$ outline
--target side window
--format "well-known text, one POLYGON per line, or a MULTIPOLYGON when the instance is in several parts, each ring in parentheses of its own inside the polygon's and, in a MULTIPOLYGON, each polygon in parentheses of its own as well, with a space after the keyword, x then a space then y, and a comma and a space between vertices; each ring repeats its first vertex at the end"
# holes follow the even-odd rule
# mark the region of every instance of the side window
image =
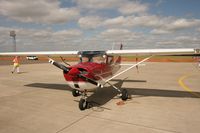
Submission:
POLYGON ((87 57, 81 57, 80 60, 80 62, 89 62, 91 60, 87 57))
POLYGON ((105 58, 104 58, 101 56, 96 56, 98 57, 93 57, 93 61, 100 64, 103 63, 105 63, 105 58))
POLYGON ((107 59, 107 64, 112 64, 113 62, 113 56, 108 56, 107 59))

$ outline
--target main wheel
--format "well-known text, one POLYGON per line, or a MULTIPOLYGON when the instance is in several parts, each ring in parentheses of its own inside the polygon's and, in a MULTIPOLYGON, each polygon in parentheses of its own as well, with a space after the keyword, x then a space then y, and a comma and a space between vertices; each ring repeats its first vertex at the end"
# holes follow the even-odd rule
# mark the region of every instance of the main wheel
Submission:
POLYGON ((72 95, 75 97, 80 96, 80 91, 75 89, 72 90, 72 95))
POLYGON ((81 110, 85 110, 87 108, 88 102, 84 99, 80 99, 79 104, 79 109, 81 110))
POLYGON ((128 99, 128 93, 126 89, 124 89, 123 88, 122 93, 121 99, 125 101, 128 99))

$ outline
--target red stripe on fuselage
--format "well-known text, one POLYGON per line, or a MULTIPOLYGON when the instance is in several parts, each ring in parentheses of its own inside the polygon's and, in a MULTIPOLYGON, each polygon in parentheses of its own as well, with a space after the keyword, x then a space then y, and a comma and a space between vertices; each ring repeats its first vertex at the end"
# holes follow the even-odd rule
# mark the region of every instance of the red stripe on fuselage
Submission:
POLYGON ((85 80, 76 76, 78 73, 78 72, 74 70, 78 69, 81 73, 81 70, 85 70, 88 72, 84 74, 83 75, 94 80, 100 80, 102 78, 106 78, 111 76, 115 73, 120 69, 119 60, 115 62, 117 63, 115 64, 110 64, 112 65, 104 63, 87 62, 77 64, 70 67, 69 68, 73 71, 74 71, 75 74, 74 75, 72 74, 73 72, 64 73, 65 80, 68 81, 72 81, 76 82, 83 81, 85 80), (75 68, 77 69, 74 69, 75 68))

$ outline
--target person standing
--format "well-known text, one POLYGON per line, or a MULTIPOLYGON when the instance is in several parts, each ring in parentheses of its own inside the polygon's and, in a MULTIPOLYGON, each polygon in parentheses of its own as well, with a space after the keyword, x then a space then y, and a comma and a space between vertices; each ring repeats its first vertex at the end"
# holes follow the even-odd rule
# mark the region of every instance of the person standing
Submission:
POLYGON ((19 56, 15 56, 15 58, 13 60, 13 70, 10 72, 14 73, 15 71, 19 74, 20 73, 19 69, 20 63, 20 57, 19 56))

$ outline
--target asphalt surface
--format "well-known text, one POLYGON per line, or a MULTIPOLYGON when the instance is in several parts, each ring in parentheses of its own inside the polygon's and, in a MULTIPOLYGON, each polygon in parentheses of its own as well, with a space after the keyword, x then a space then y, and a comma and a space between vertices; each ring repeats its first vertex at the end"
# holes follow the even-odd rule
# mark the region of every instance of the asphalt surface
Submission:
POLYGON ((71 89, 67 86, 61 71, 48 63, 38 64, 23 64, 21 67, 21 74, 11 74, 12 65, 0 65, 0 133, 65 133, 69 132, 78 133, 111 133, 109 132, 118 133, 134 133, 132 132, 141 133, 200 133, 200 69, 197 68, 195 63, 149 63, 139 68, 139 73, 134 69, 112 81, 116 86, 121 86, 129 91, 130 99, 123 103, 116 95, 116 91, 111 87, 107 87, 103 89, 99 89, 93 94, 91 93, 88 99, 91 104, 90 108, 84 111, 80 111, 78 107, 78 102, 81 97, 73 97, 71 93, 71 89), (122 79, 125 79, 122 85, 122 79))

